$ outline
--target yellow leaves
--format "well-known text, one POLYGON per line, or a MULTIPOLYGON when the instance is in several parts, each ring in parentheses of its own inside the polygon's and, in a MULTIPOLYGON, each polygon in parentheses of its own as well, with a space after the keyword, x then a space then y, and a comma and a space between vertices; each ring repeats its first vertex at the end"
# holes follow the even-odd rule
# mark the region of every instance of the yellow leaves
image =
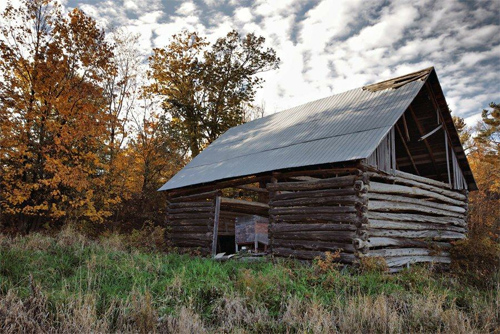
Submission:
POLYGON ((48 220, 71 219, 78 217, 95 215, 99 218, 110 213, 102 197, 106 196, 104 190, 108 169, 108 151, 109 125, 113 118, 107 111, 107 103, 103 88, 107 76, 115 71, 111 48, 104 40, 104 35, 92 19, 79 10, 73 10, 67 18, 63 17, 59 6, 52 1, 24 0, 15 15, 5 13, 6 25, 0 28, 0 73, 2 77, 1 92, 9 105, 0 109, 0 201, 1 210, 10 214, 21 213, 28 217, 43 217, 48 220), (40 36, 40 40, 33 40, 30 36, 40 36), (17 43, 3 43, 10 40, 17 43))
POLYGON ((31 191, 27 188, 23 189, 12 189, 12 193, 11 194, 7 194, 6 199, 12 203, 13 205, 17 205, 22 203, 28 199, 31 193, 31 191))

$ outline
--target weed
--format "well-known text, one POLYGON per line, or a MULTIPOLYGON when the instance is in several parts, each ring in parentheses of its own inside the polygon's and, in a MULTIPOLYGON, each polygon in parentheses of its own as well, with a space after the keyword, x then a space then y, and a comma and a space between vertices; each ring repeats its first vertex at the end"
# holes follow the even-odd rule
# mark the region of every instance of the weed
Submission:
POLYGON ((120 236, 112 235, 108 238, 92 241, 73 234, 79 232, 69 231, 50 237, 35 234, 16 238, 0 236, 0 333, 32 332, 72 333, 77 332, 110 333, 129 333, 163 332, 172 333, 271 333, 275 332, 340 333, 390 333, 413 332, 470 333, 494 332, 500 325, 500 283, 486 287, 470 285, 453 274, 431 272, 427 266, 416 266, 392 276, 368 264, 362 272, 349 268, 338 270, 334 253, 311 265, 292 260, 278 260, 274 262, 247 263, 232 261, 222 263, 203 258, 131 248, 120 236))

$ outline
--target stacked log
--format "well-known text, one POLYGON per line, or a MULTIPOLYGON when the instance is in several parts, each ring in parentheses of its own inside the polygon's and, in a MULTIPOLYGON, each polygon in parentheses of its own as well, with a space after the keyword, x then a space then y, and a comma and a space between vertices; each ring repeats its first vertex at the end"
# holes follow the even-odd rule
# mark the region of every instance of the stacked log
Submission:
POLYGON ((449 185, 438 181, 394 170, 393 176, 380 172, 368 172, 369 180, 367 196, 368 200, 367 207, 368 226, 366 226, 367 240, 354 239, 354 246, 362 256, 384 258, 391 270, 396 271, 411 263, 422 262, 449 263, 450 259, 448 250, 451 246, 451 242, 464 238, 467 231, 467 212, 468 208, 467 195, 464 191, 452 190, 449 185))
POLYGON ((210 191, 212 192, 201 193, 193 195, 170 198, 167 204, 167 218, 166 222, 167 228, 167 243, 170 247, 174 247, 180 252, 190 252, 197 250, 204 255, 208 255, 211 251, 213 230, 215 211, 215 200, 219 193, 218 191, 210 191))
MULTIPOLYGON (((356 260, 356 250, 352 243, 353 239, 365 240, 367 236, 363 228, 368 222, 366 217, 367 203, 366 190, 364 184, 366 178, 363 173, 357 169, 347 168, 336 171, 342 175, 321 179, 306 177, 301 177, 295 172, 293 179, 305 181, 268 183, 267 188, 270 192, 269 213, 270 223, 269 228, 271 251, 276 256, 287 257, 291 256, 296 258, 310 260, 323 255, 326 251, 334 252, 340 249, 340 262, 351 263, 356 260)), ((287 175, 281 175, 284 179, 287 175)))

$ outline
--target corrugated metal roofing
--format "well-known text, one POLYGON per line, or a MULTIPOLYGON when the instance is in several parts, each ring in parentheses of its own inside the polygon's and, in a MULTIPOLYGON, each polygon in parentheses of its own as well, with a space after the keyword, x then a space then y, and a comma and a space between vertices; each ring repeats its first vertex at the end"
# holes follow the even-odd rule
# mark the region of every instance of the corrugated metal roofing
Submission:
POLYGON ((301 105, 230 129, 205 149, 163 186, 159 190, 168 190, 225 179, 288 168, 346 161, 366 158, 373 152, 384 137, 408 107, 424 84, 423 80, 415 80, 397 89, 387 89, 374 92, 360 88, 301 105))

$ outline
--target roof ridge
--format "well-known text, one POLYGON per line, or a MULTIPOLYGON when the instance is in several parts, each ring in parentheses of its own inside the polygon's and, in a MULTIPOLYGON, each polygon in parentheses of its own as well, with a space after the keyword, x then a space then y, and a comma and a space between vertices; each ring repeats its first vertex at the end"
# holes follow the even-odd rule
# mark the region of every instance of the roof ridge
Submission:
POLYGON ((411 73, 396 77, 386 80, 372 84, 368 85, 362 87, 363 90, 367 90, 372 92, 376 92, 381 90, 390 89, 390 88, 395 89, 399 88, 409 83, 420 79, 425 80, 434 69, 434 67, 430 67, 428 68, 411 73))

